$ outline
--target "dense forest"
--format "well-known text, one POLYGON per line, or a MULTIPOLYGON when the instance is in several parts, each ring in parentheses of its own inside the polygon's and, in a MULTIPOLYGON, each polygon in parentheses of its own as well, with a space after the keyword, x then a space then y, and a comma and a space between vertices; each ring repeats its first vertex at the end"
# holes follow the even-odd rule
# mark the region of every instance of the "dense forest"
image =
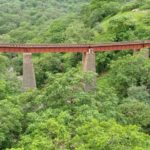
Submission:
MULTIPOLYGON (((85 74, 82 70, 82 57, 80 53, 61 53, 33 54, 33 62, 35 67, 35 71, 37 84, 37 89, 22 92, 22 54, 6 53, 0 53, 0 149, 5 150, 150 150, 150 59, 143 57, 143 50, 134 56, 132 50, 126 51, 102 52, 96 54, 96 74, 90 72, 85 74), (84 90, 83 83, 88 82, 90 83, 95 75, 97 79, 96 87, 93 91, 87 92, 84 90)), ((150 0, 0 0, 0 43, 71 43, 76 44, 127 41, 150 40, 150 0)))

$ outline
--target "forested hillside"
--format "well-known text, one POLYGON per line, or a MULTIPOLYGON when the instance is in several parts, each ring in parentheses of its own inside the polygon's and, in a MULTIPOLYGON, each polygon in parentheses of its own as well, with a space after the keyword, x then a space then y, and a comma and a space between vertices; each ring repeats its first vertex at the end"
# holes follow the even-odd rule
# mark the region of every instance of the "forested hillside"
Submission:
MULTIPOLYGON (((92 73, 84 73, 82 70, 82 56, 78 53, 59 53, 37 54, 33 54, 33 61, 35 69, 37 85, 37 89, 22 92, 22 54, 0 53, 0 149, 5 150, 150 150, 150 59, 143 57, 143 50, 134 56, 131 50, 127 51, 102 52, 96 54, 96 68, 97 74, 92 73), (85 92, 83 83, 92 81, 97 75, 96 89, 90 92, 85 92)), ((141 40, 150 40, 150 0, 0 0, 0 43, 92 43, 111 42, 141 40)))
POLYGON ((88 4, 86 0, 79 1, 75 1, 67 0, 69 1, 49 0, 42 1, 38 0, 26 1, 17 0, 11 1, 4 1, 0 0, 0 9, 1 13, 0 20, 0 35, 1 42, 18 43, 70 43, 81 43, 90 42, 111 41, 133 40, 144 39, 149 39, 150 34, 149 17, 149 10, 150 4, 149 0, 109 0, 93 0, 88 4))
POLYGON ((0 21, 0 32, 1 38, 0 36, 1 42, 25 43, 24 42, 32 43, 30 42, 41 42, 37 40, 40 38, 42 33, 46 32, 49 28, 50 24, 54 21, 53 20, 63 16, 66 14, 71 13, 78 10, 78 7, 87 1, 85 0, 73 0, 75 1, 69 0, 29 0, 15 0, 11 1, 7 0, 1 0, 0 3, 0 14, 1 12, 0 21))

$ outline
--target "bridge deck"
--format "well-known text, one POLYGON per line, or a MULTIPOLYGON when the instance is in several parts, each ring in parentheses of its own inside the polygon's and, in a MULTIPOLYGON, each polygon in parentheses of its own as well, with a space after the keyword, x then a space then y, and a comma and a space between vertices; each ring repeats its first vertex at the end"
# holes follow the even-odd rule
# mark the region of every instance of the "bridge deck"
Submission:
POLYGON ((38 53, 55 52, 86 52, 90 50, 88 49, 94 49, 92 50, 96 52, 99 51, 105 51, 122 50, 130 50, 128 49, 137 50, 143 48, 150 48, 150 40, 146 41, 142 41, 130 42, 118 42, 110 43, 92 44, 80 44, 82 45, 76 44, 40 44, 41 45, 37 44, 0 44, 0 52, 5 52, 22 53, 38 53))

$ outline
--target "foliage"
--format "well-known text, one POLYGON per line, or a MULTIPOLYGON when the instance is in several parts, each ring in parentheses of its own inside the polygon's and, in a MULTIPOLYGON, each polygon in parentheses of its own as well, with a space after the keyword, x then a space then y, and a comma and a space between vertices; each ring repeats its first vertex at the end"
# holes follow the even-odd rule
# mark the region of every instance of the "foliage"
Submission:
POLYGON ((140 55, 138 56, 130 56, 130 55, 119 59, 118 61, 112 63, 110 67, 110 82, 116 89, 120 95, 125 96, 127 95, 127 89, 132 86, 140 86, 145 85, 147 88, 148 90, 150 87, 149 82, 150 78, 149 80, 150 75, 149 74, 150 65, 149 59, 146 59, 140 55))
MULTIPOLYGON (((150 144, 150 92, 150 60, 143 57, 144 51, 137 55, 132 56, 132 51, 118 51, 97 53, 96 58, 96 64, 97 74, 91 72, 87 73, 81 71, 82 58, 82 54, 78 53, 33 54, 33 61, 35 68, 37 84, 37 89, 21 93, 22 69, 22 54, 0 54, 0 149, 23 150, 39 150, 43 149, 50 150, 59 149, 64 150, 68 149, 87 150, 149 150, 150 144), (85 92, 85 84, 91 84, 97 75, 97 85, 93 91, 85 92)), ((0 0, 0 43, 69 43, 78 44, 117 41, 146 40, 150 39, 150 31, 149 0, 72 0, 15 0, 11 1, 5 0, 0 0)))
POLYGON ((125 16, 121 17, 118 17, 109 21, 109 23, 108 32, 112 33, 114 37, 114 41, 122 41, 133 40, 134 38, 134 31, 136 27, 136 25, 134 19, 129 16, 127 17, 128 16, 123 17, 125 16))
POLYGON ((10 147, 13 142, 15 143, 18 139, 22 129, 21 120, 23 115, 20 108, 16 105, 9 100, 11 99, 0 100, 0 118, 0 149, 2 149, 6 147, 10 147))
POLYGON ((102 149, 109 150, 120 150, 118 149, 124 150, 128 149, 130 150, 134 150, 139 149, 148 150, 148 149, 150 142, 147 136, 138 132, 138 129, 134 126, 126 126, 124 127, 120 125, 113 121, 101 122, 100 122, 96 120, 93 120, 89 122, 76 129, 77 134, 76 135, 73 139, 75 149, 78 150, 78 149, 87 150, 104 150, 102 149), (138 144, 137 142, 138 140, 138 144))
POLYGON ((148 89, 144 86, 137 86, 139 87, 135 86, 131 86, 128 90, 127 94, 128 92, 128 97, 133 98, 131 99, 136 99, 142 101, 146 103, 149 103, 150 101, 149 102, 150 98, 150 97, 148 89))
POLYGON ((85 23, 92 27, 98 22, 100 22, 105 18, 109 16, 111 16, 117 13, 120 9, 120 3, 114 0, 112 1, 108 0, 104 1, 106 0, 97 1, 99 0, 92 0, 90 4, 85 7, 84 8, 82 13, 84 14, 83 16, 85 23))
POLYGON ((128 98, 129 99, 125 99, 123 103, 120 105, 119 106, 119 111, 121 115, 120 114, 119 120, 120 118, 122 122, 126 124, 135 124, 142 127, 145 132, 150 133, 150 127, 149 129, 150 122, 149 118, 150 112, 150 105, 145 104, 144 102, 140 102, 137 98, 137 101, 136 99, 128 98))

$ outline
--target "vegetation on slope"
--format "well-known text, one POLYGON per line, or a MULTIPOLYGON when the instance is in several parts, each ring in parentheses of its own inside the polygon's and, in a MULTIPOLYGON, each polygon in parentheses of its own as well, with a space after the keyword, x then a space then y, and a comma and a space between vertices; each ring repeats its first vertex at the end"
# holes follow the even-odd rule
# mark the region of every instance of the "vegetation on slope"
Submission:
MULTIPOLYGON (((83 86, 83 82, 92 82, 91 79, 96 74, 81 72, 81 54, 38 54, 34 55, 33 59, 35 67, 38 89, 22 93, 21 88, 22 62, 22 56, 14 54, 0 54, 0 149, 15 150, 39 150, 43 149, 50 150, 70 150, 149 150, 150 144, 150 64, 150 60, 143 57, 141 52, 137 55, 133 56, 131 51, 113 52, 98 53, 96 57, 98 79, 95 91, 89 92, 85 92, 83 86)), ((91 43, 107 41, 145 40, 150 38, 150 34, 149 0, 99 0, 83 1, 73 0, 58 1, 48 0, 44 1, 38 0, 18 0, 8 1, 0 0, 0 9, 1 13, 0 20, 0 42, 5 43, 91 43)))

